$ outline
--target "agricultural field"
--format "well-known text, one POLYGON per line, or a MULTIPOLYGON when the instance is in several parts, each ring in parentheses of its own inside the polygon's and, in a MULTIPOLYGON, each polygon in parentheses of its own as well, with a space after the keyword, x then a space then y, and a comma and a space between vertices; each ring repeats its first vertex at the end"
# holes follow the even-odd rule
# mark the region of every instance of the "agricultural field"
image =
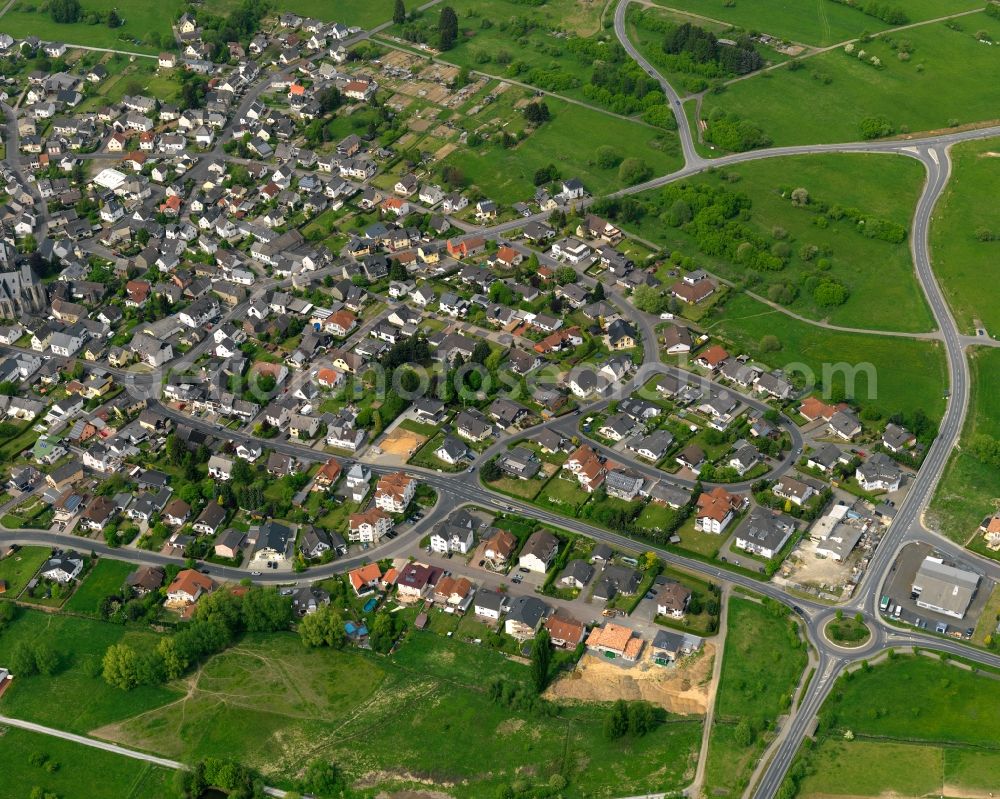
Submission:
MULTIPOLYGON (((846 327, 916 332, 934 329, 934 324, 916 277, 907 240, 911 219, 925 176, 920 163, 904 157, 861 154, 828 154, 764 160, 698 176, 679 185, 687 191, 706 190, 750 199, 748 226, 785 262, 778 270, 753 269, 733 257, 706 255, 699 247, 698 231, 663 223, 672 210, 670 202, 660 216, 648 211, 637 227, 638 233, 672 251, 679 251, 724 278, 746 282, 750 289, 807 317, 846 327), (841 305, 819 304, 817 285, 829 279, 847 288, 848 296, 841 305), (867 235, 860 216, 870 228, 875 220, 894 229, 882 238, 867 235), (805 188, 807 202, 793 200, 792 192, 805 188)), ((651 208, 659 208, 658 198, 675 195, 677 186, 638 195, 651 208)), ((694 199, 684 201, 693 208, 694 199)))
POLYGON ((805 669, 807 657, 795 625, 788 616, 787 608, 766 604, 744 597, 730 597, 726 637, 714 721, 706 766, 705 789, 707 795, 736 797, 741 795, 758 754, 764 749, 767 733, 779 715, 787 711, 793 693, 805 669))
MULTIPOLYGON (((776 145, 856 141, 862 139, 861 121, 871 118, 884 118, 896 134, 941 130, 951 126, 997 119, 1000 83, 983 84, 979 76, 997 69, 998 50, 981 42, 977 35, 1000 40, 1000 21, 981 12, 948 23, 937 22, 854 45, 852 54, 840 48, 800 61, 801 68, 792 70, 785 67, 730 84, 721 95, 706 95, 701 114, 707 120, 716 108, 757 124, 776 145), (880 67, 869 62, 872 56, 880 60, 880 67)), ((838 8, 828 0, 825 6, 838 8)))
POLYGON ((459 799, 494 795, 519 772, 542 785, 560 773, 569 781, 564 796, 605 796, 681 788, 701 730, 699 720, 677 717, 640 740, 611 744, 603 737, 602 722, 607 709, 597 704, 564 708, 554 715, 499 706, 485 696, 483 674, 495 675, 520 686, 527 684, 528 669, 499 655, 426 632, 412 634, 392 659, 378 659, 353 651, 305 651, 294 635, 251 637, 206 664, 183 702, 98 730, 99 735, 186 759, 206 755, 231 755, 262 771, 267 782, 286 786, 310 758, 330 757, 358 784, 373 788, 406 783, 415 773, 431 783, 444 784, 459 799), (492 751, 488 773, 484 771, 481 752, 492 751))
MULTIPOLYGON (((516 146, 506 149, 497 142, 487 141, 479 147, 462 146, 446 157, 442 163, 459 169, 470 185, 476 187, 487 197, 503 204, 529 200, 535 192, 534 175, 539 168, 555 165, 563 178, 579 177, 591 194, 599 195, 624 187, 619 178, 619 164, 603 168, 597 162, 596 149, 611 142, 621 155, 638 154, 646 163, 654 175, 668 174, 681 166, 677 135, 637 122, 629 122, 604 113, 548 96, 545 100, 552 117, 516 146)), ((510 89, 497 104, 487 106, 476 117, 461 121, 466 129, 493 127, 512 133, 525 125, 518 107, 525 96, 520 90, 510 89), (513 107, 504 108, 507 94, 514 98, 513 107)))
POLYGON ((922 409, 932 420, 940 420, 944 409, 947 377, 944 353, 938 342, 831 331, 796 320, 745 295, 733 295, 705 326, 708 331, 722 338, 738 351, 745 352, 770 366, 788 369, 793 379, 815 375, 817 388, 821 381, 831 397, 844 392, 851 396, 849 383, 854 382, 853 395, 861 406, 876 408, 885 418, 900 411, 905 414, 922 409), (764 352, 760 346, 763 336, 775 336, 781 345, 778 351, 764 352), (824 368, 830 380, 823 381, 824 368), (853 369, 855 378, 850 382, 853 369))
MULTIPOLYGON (((866 15, 861 11, 827 0, 812 0, 808 2, 798 2, 794 0, 741 0, 735 3, 717 0, 654 0, 658 5, 673 9, 689 11, 709 19, 724 22, 800 43, 817 46, 827 46, 859 36, 863 31, 877 31, 890 27, 878 19, 866 15)), ((908 0, 903 6, 911 22, 929 19, 981 7, 975 0, 908 0)))
POLYGON ((0 734, 0 771, 3 775, 3 795, 13 797, 28 797, 37 785, 53 795, 86 799, 113 796, 119 799, 166 799, 176 794, 173 788, 174 771, 53 737, 10 727, 2 727, 0 734), (29 757, 41 761, 38 766, 28 763, 29 757))
POLYGON ((161 43, 172 40, 171 25, 183 6, 182 0, 167 0, 165 5, 144 3, 133 0, 86 0, 82 3, 84 15, 93 12, 103 17, 112 9, 116 9, 124 22, 119 28, 110 28, 102 21, 91 24, 85 18, 78 22, 69 24, 57 24, 45 10, 45 4, 22 0, 16 0, 0 18, 0 31, 19 39, 33 34, 43 40, 61 41, 71 45, 80 45, 156 55, 161 48, 161 43))
POLYGON ((793 777, 799 780, 799 797, 848 795, 869 796, 892 794, 911 796, 933 795, 976 796, 996 787, 1000 778, 1000 755, 990 723, 1000 709, 1000 684, 994 679, 927 657, 905 656, 840 679, 820 713, 820 726, 817 743, 793 766, 793 777), (843 736, 848 729, 852 734, 850 741, 843 736))
POLYGON ((983 327, 993 336, 1000 335, 1000 314, 995 293, 998 282, 997 265, 1000 252, 1000 214, 995 204, 981 201, 1000 180, 1000 140, 989 140, 959 144, 952 149, 952 172, 947 188, 936 206, 931 228, 931 242, 934 270, 960 329, 966 333, 973 333, 977 327, 983 327))
MULTIPOLYGON (((602 31, 602 14, 611 22, 613 10, 604 15, 604 3, 599 0, 554 0, 538 5, 510 0, 491 0, 487 5, 480 0, 454 0, 450 4, 456 12, 459 22, 459 37, 454 48, 442 54, 442 58, 450 63, 498 76, 509 76, 524 80, 526 75, 510 75, 510 64, 517 61, 529 68, 560 75, 576 83, 585 83, 591 74, 593 62, 569 51, 564 43, 568 35, 589 39, 602 31)), ((419 15, 417 24, 435 25, 440 9, 433 7, 419 15)), ((385 33, 396 37, 404 37, 407 25, 395 25, 385 33)), ((580 95, 577 89, 568 89, 569 94, 580 95)))
POLYGON ((928 510, 928 523, 956 542, 976 545, 977 551, 988 554, 982 545, 982 539, 976 532, 981 520, 995 511, 995 499, 1000 496, 1000 468, 977 459, 967 446, 978 434, 1000 439, 1000 351, 992 348, 973 348, 968 351, 970 370, 970 404, 959 447, 953 452, 928 510))
POLYGON ((5 558, 0 561, 0 579, 7 583, 6 597, 15 598, 24 588, 41 566, 49 557, 51 550, 47 547, 23 547, 17 552, 5 558))
POLYGON ((127 576, 137 569, 136 564, 100 557, 66 604, 65 610, 97 616, 102 599, 110 595, 119 593, 127 576))
POLYGON ((133 630, 123 626, 79 617, 32 610, 21 610, 0 638, 0 663, 9 662, 11 654, 22 642, 46 643, 59 655, 59 666, 54 674, 23 677, 6 690, 0 702, 0 713, 80 734, 86 734, 95 728, 164 705, 181 696, 180 692, 164 687, 141 687, 129 693, 108 686, 99 675, 101 659, 109 645, 125 641, 139 648, 154 645, 158 638, 155 633, 133 630), (53 697, 73 696, 73 702, 53 701, 53 697))

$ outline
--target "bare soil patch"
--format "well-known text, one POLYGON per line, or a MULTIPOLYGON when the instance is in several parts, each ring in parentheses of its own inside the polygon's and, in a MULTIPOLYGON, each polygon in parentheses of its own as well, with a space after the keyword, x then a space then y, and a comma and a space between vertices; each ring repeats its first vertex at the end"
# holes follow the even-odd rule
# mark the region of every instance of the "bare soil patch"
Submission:
POLYGON ((397 427, 379 445, 383 452, 405 458, 411 457, 427 439, 427 437, 405 429, 397 427))
POLYGON ((648 701, 673 713, 691 715, 703 715, 706 711, 709 695, 715 646, 706 642, 701 653, 684 659, 673 667, 662 667, 652 662, 648 655, 634 666, 624 667, 587 653, 573 672, 560 678, 546 690, 546 698, 559 701, 572 700, 586 702, 610 702, 619 699, 648 701))

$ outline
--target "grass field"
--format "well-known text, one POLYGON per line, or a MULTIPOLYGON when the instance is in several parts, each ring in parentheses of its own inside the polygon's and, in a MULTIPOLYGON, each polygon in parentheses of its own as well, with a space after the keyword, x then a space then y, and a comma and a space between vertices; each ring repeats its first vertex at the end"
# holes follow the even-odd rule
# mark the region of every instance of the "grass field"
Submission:
MULTIPOLYGON (((928 521, 932 526, 959 543, 966 543, 975 534, 981 520, 994 511, 994 500, 1000 497, 1000 469, 981 462, 959 446, 953 453, 935 493, 928 512, 928 521)), ((970 408, 962 434, 961 442, 967 442, 978 433, 1000 437, 1000 395, 997 388, 1000 377, 1000 350, 989 348, 973 348, 968 353, 970 369, 970 408)))
POLYGON ((846 364, 858 367, 854 393, 860 405, 877 407, 886 417, 897 412, 908 413, 920 408, 935 420, 940 419, 944 408, 944 393, 947 383, 944 355, 938 343, 933 342, 829 331, 798 321, 739 293, 728 300, 724 312, 714 317, 706 326, 709 332, 722 336, 738 350, 748 353, 773 367, 785 367, 794 377, 810 370, 821 382, 825 364, 830 380, 824 382, 843 386, 846 381, 834 366, 846 364), (775 335, 781 343, 780 352, 761 352, 759 345, 764 335, 775 335))
POLYGON ((357 26, 368 29, 392 20, 394 0, 334 0, 282 0, 278 11, 287 11, 332 22, 340 22, 349 26, 357 26))
MULTIPOLYGON (((868 16, 857 10, 825 0, 743 0, 728 4, 721 0, 656 0, 658 5, 692 12, 713 19, 806 44, 825 46, 856 37, 864 31, 877 31, 888 27, 878 19, 868 16)), ((910 20, 915 21, 933 18, 982 6, 974 0, 908 0, 903 6, 910 20)))
POLYGON ((751 200, 750 225, 761 235, 789 251, 785 268, 770 272, 752 271, 742 264, 702 254, 691 236, 648 214, 638 228, 640 234, 672 250, 679 250, 724 277, 735 280, 754 279, 753 291, 765 297, 773 284, 790 284, 801 288, 789 308, 804 316, 848 327, 916 332, 931 330, 934 325, 913 269, 908 241, 897 244, 866 237, 849 218, 831 219, 817 211, 821 204, 858 209, 863 213, 909 228, 925 175, 922 166, 910 158, 859 154, 829 154, 759 161, 696 177, 688 182, 745 195, 751 200), (844 304, 832 309, 822 309, 802 286, 808 276, 831 277, 848 287, 850 295, 844 304), (805 188, 809 193, 810 205, 796 207, 789 196, 794 188, 805 188), (803 247, 814 247, 820 255, 804 253, 803 247), (780 239, 773 237, 778 228, 780 239))
MULTIPOLYGON (((941 129, 952 125, 995 119, 1000 98, 1000 82, 983 85, 978 76, 997 68, 999 53, 976 39, 974 33, 983 31, 995 40, 1000 39, 1000 20, 976 13, 952 23, 962 30, 952 30, 943 23, 930 24, 859 45, 852 56, 838 49, 804 60, 800 70, 777 69, 730 85, 722 95, 706 95, 701 114, 705 119, 717 107, 757 123, 776 145, 860 140, 862 119, 883 116, 901 133, 941 129), (909 61, 900 61, 898 48, 905 42, 910 51, 909 61), (880 69, 866 62, 872 55, 882 60, 880 69), (855 57, 860 49, 867 54, 864 62, 855 57)), ((839 7, 827 0, 822 5, 831 10, 839 7)))
POLYGON ((728 626, 716 704, 716 717, 712 732, 706 768, 705 793, 711 796, 740 796, 757 756, 765 744, 765 732, 788 707, 793 692, 805 669, 807 659, 794 624, 786 615, 779 615, 769 607, 749 599, 733 597, 729 600, 728 626), (749 747, 738 742, 737 723, 747 719, 753 729, 753 741, 749 747))
POLYGON ((960 144, 952 150, 953 163, 951 177, 945 192, 936 206, 931 228, 931 242, 934 268, 960 329, 971 334, 977 326, 984 326, 991 335, 1000 335, 1000 313, 997 290, 1000 273, 1000 241, 981 241, 976 234, 985 231, 1000 237, 1000 212, 994 204, 982 202, 982 198, 1000 179, 1000 139, 960 144))
POLYGON ((84 11, 105 14, 112 8, 116 8, 125 22, 120 28, 112 29, 103 23, 91 25, 81 21, 73 24, 56 24, 46 12, 24 10, 29 7, 40 9, 44 4, 19 0, 0 19, 0 30, 16 38, 34 35, 44 40, 62 41, 71 44, 143 53, 156 54, 160 49, 159 43, 153 44, 148 41, 149 33, 155 31, 164 42, 172 39, 171 24, 184 4, 179 0, 166 0, 166 5, 144 3, 133 0, 88 0, 83 5, 84 11))
POLYGON ((180 695, 172 689, 144 687, 128 693, 109 687, 98 674, 102 657, 109 645, 124 640, 140 648, 152 645, 158 637, 153 633, 133 631, 118 625, 32 610, 22 610, 0 638, 0 663, 7 662, 12 651, 21 641, 45 641, 60 655, 60 669, 52 676, 35 675, 17 680, 0 698, 0 713, 85 735, 94 728, 163 705, 180 695), (72 701, 58 701, 58 697, 72 697, 72 701))
POLYGON ((10 598, 16 597, 49 556, 51 550, 47 547, 23 547, 16 553, 0 561, 0 579, 7 582, 6 596, 10 598))
POLYGON ((101 557, 96 563, 66 604, 66 611, 97 615, 100 603, 105 597, 119 592, 127 576, 137 569, 135 564, 101 557))
POLYGON ((934 795, 957 796, 979 795, 1000 785, 1000 749, 990 726, 1000 710, 1000 682, 930 658, 907 656, 878 665, 868 672, 855 673, 850 679, 841 678, 820 713, 821 725, 818 744, 803 756, 806 776, 801 780, 799 797, 840 795, 867 796, 889 795, 915 796, 934 795), (844 729, 854 733, 854 741, 843 740, 844 729))
MULTIPOLYGON (((504 204, 530 199, 534 192, 533 175, 540 168, 554 163, 564 178, 579 177, 591 194, 600 195, 621 188, 617 166, 606 170, 596 164, 596 150, 609 142, 624 155, 636 155, 644 160, 656 175, 667 174, 681 166, 677 135, 620 119, 586 108, 549 97, 545 99, 553 118, 533 132, 517 146, 510 149, 488 142, 478 148, 462 146, 449 155, 443 162, 461 169, 470 184, 475 185, 489 198, 504 204)), ((481 117, 498 118, 498 110, 491 105, 481 117)), ((511 111, 517 124, 522 124, 519 111, 511 111)))
POLYGON ((103 730, 102 734, 182 758, 215 754, 230 754, 262 770, 268 782, 283 786, 313 757, 329 757, 367 789, 415 780, 448 787, 448 793, 460 799, 496 795, 497 788, 521 773, 531 782, 546 783, 557 772, 570 780, 563 796, 612 796, 656 790, 677 790, 682 784, 701 729, 698 720, 675 719, 638 741, 608 743, 601 730, 605 707, 583 706, 562 710, 555 716, 501 707, 484 696, 484 675, 499 676, 518 685, 527 681, 528 669, 498 654, 424 632, 412 635, 392 659, 375 658, 355 651, 305 651, 293 634, 247 639, 235 649, 211 660, 198 677, 191 696, 182 703, 103 730))
POLYGON ((118 799, 164 799, 175 795, 172 785, 173 771, 56 738, 9 727, 0 735, 0 773, 3 777, 2 794, 7 797, 28 797, 34 787, 39 786, 55 795, 85 799, 114 796, 118 799), (57 764, 57 768, 50 772, 45 765, 35 766, 28 763, 28 757, 36 753, 47 755, 47 763, 57 764))

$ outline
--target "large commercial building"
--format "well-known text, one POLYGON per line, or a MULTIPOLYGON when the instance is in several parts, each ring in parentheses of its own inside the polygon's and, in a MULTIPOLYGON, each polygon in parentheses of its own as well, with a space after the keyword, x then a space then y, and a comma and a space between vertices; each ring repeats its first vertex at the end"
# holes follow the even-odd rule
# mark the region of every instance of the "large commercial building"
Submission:
POLYGON ((947 565, 939 558, 927 556, 918 570, 911 590, 918 595, 916 603, 919 607, 959 619, 963 618, 979 586, 980 578, 978 574, 953 566, 947 565))

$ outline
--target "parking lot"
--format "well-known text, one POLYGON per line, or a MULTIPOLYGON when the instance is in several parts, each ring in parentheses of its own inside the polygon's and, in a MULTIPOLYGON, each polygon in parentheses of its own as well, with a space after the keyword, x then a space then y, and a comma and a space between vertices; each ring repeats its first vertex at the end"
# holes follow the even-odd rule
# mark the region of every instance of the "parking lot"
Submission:
MULTIPOLYGON (((969 637, 983 611, 995 584, 987 579, 983 579, 964 617, 959 619, 918 607, 911 591, 916 574, 924 558, 935 553, 929 544, 914 544, 904 547, 892 568, 885 592, 890 600, 886 615, 900 621, 925 629, 955 636, 969 637), (900 609, 899 616, 895 615, 894 608, 898 605, 900 609)), ((971 563, 956 562, 958 567, 977 571, 971 563)))

